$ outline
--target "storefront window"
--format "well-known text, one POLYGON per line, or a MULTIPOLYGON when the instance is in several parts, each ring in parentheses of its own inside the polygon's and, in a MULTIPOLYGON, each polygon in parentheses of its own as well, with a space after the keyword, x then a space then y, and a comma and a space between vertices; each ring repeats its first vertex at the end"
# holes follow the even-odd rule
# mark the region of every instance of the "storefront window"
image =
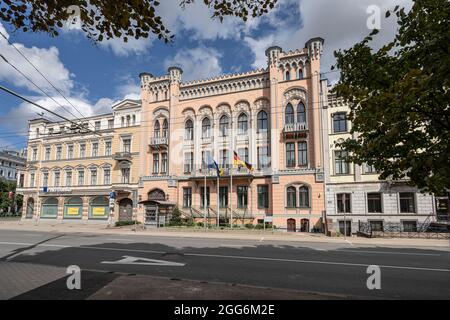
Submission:
POLYGON ((41 212, 41 218, 57 218, 58 206, 58 199, 54 198, 49 198, 45 200, 44 200, 42 205, 41 212))
POLYGON ((75 218, 81 218, 82 216, 83 206, 83 202, 81 198, 79 197, 73 197, 66 199, 64 206, 64 218, 74 219, 75 218))
POLYGON ((107 197, 100 196, 94 198, 90 201, 89 210, 89 218, 92 219, 107 219, 109 214, 109 202, 107 197))

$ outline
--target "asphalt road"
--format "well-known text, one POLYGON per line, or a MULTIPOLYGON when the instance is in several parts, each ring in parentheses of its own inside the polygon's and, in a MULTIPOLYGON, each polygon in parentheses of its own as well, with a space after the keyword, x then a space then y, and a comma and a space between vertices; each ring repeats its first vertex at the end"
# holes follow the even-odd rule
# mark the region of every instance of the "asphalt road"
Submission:
MULTIPOLYGON (((4 277, 9 283, 0 288, 0 298, 86 298, 109 284, 121 275, 156 276, 164 283, 165 279, 183 279, 215 284, 220 283, 289 290, 294 292, 310 292, 343 298, 408 299, 450 299, 450 249, 435 248, 423 249, 367 246, 359 247, 350 243, 346 245, 319 243, 266 242, 263 238, 259 241, 144 236, 102 235, 80 233, 22 232, 1 230, 0 235, 0 274, 0 284, 4 277), (37 266, 45 266, 64 271, 70 264, 81 267, 83 287, 91 289, 77 295, 64 295, 65 277, 52 277, 56 271, 49 272, 48 278, 29 287, 17 288, 19 294, 14 297, 7 287, 16 284, 24 276, 34 281, 38 274, 44 276, 37 266), (368 265, 378 265, 381 271, 381 289, 368 290, 366 283, 368 276, 367 269, 368 265)), ((139 282, 130 280, 129 298, 133 298, 133 292, 139 292, 139 282)), ((127 281, 121 280, 122 285, 126 286, 127 281)), ((266 298, 278 298, 269 294, 266 298)))

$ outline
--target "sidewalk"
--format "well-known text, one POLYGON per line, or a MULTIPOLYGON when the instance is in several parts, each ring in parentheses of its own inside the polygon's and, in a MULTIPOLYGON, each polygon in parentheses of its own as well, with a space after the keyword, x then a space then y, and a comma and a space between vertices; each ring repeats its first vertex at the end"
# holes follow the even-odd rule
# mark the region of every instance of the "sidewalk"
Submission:
POLYGON ((283 231, 261 230, 216 230, 172 228, 151 229, 143 230, 138 225, 138 232, 134 231, 131 226, 123 227, 116 227, 108 228, 105 221, 94 223, 90 222, 70 221, 60 222, 40 220, 38 224, 34 221, 10 221, 0 220, 0 230, 9 230, 66 233, 90 233, 116 235, 130 235, 168 237, 193 238, 206 238, 236 240, 248 240, 270 242, 270 241, 322 243, 353 245, 359 246, 364 245, 407 247, 425 247, 432 248, 439 247, 439 249, 450 248, 450 241, 447 239, 422 239, 388 238, 375 238, 371 239, 356 237, 327 237, 322 234, 296 233, 288 233, 283 231))

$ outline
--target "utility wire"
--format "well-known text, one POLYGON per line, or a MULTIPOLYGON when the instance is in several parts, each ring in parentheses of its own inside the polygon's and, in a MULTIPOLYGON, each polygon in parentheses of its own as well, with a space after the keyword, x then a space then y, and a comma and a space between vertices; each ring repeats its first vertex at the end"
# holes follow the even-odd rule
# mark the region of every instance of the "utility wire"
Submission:
POLYGON ((83 115, 64 95, 58 88, 54 86, 52 82, 40 71, 15 45, 7 38, 5 34, 3 34, 0 30, 0 35, 25 59, 44 79, 68 102, 82 117, 82 118, 86 118, 87 117, 83 115))
POLYGON ((91 130, 87 128, 85 128, 79 124, 69 119, 50 110, 44 107, 13 91, 1 85, 0 86, 0 90, 2 90, 10 94, 27 102, 51 114, 62 119, 71 123, 77 127, 83 130, 87 130, 95 134, 100 135, 99 133, 91 130))

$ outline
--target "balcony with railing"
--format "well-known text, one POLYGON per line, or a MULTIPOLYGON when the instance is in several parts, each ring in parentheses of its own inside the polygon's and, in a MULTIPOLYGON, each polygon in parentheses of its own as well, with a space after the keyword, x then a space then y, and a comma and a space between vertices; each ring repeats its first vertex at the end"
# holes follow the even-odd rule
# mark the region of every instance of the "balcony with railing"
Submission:
POLYGON ((154 149, 163 148, 167 148, 168 146, 168 137, 164 136, 154 136, 156 137, 151 137, 149 142, 149 146, 154 149))
POLYGON ((131 152, 127 151, 122 151, 124 152, 117 152, 113 154, 113 159, 119 161, 128 161, 132 160, 132 157, 131 152))
POLYGON ((293 122, 291 123, 286 123, 284 126, 284 134, 297 134, 302 133, 306 134, 306 133, 308 130, 308 124, 305 122, 293 122))

